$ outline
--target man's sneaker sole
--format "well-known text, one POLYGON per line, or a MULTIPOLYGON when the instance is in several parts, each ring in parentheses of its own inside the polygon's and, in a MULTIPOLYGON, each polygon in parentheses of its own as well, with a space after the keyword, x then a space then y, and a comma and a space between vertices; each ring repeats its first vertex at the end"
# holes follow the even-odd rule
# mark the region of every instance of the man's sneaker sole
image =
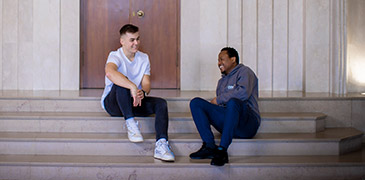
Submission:
POLYGON ((198 157, 194 157, 188 156, 192 159, 211 159, 215 158, 212 156, 208 156, 200 157, 202 156, 198 157))
POLYGON ((161 157, 157 157, 159 156, 154 155, 154 158, 160 160, 167 162, 173 162, 175 161, 174 157, 173 159, 168 159, 161 157))
POLYGON ((130 142, 136 143, 140 143, 144 141, 145 140, 131 140, 129 139, 130 142))
POLYGON ((143 142, 144 141, 143 137, 142 139, 133 139, 129 138, 129 141, 136 143, 143 142))

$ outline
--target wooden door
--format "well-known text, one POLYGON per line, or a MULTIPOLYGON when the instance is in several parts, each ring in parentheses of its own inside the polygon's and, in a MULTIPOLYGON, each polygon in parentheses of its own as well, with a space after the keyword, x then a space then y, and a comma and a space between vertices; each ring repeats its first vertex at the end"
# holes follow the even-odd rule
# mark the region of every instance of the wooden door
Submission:
POLYGON ((151 64, 151 76, 152 88, 178 88, 178 45, 178 20, 178 5, 176 0, 131 0, 131 23, 140 27, 141 39, 141 51, 145 52, 149 55, 151 64), (142 17, 138 16, 138 11, 143 12, 144 16, 142 17))
POLYGON ((129 0, 81 0, 81 56, 80 62, 81 72, 80 76, 81 88, 104 88, 104 77, 105 73, 104 69, 106 60, 110 51, 118 49, 120 47, 119 38, 119 31, 121 24, 129 23, 129 0))
POLYGON ((85 0, 81 0, 81 55, 80 59, 81 69, 80 88, 104 88, 104 68, 107 57, 110 51, 114 51, 120 47, 119 40, 119 30, 124 24, 129 23, 137 25, 140 29, 141 45, 140 50, 148 54, 151 62, 151 84, 152 88, 160 88, 164 89, 169 88, 179 88, 180 84, 179 67, 179 35, 179 0, 85 0), (143 11, 144 16, 137 16, 137 11, 143 11))

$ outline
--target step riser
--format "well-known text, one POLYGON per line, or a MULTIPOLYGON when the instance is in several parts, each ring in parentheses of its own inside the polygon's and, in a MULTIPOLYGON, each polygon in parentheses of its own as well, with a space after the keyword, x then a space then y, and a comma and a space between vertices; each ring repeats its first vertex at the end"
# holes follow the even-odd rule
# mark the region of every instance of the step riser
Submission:
MULTIPOLYGON (((0 142, 0 150, 1 154, 16 154, 39 155, 119 155, 124 155, 128 156, 133 155, 137 156, 142 155, 153 155, 154 147, 154 141, 150 140, 142 143, 133 143, 126 141, 101 142, 95 141, 63 141, 52 142, 51 140, 47 142, 40 141, 36 142, 4 142, 0 142)), ((344 148, 336 142, 320 142, 306 141, 302 142, 274 141, 250 141, 242 142, 237 141, 232 143, 229 149, 229 154, 232 156, 254 156, 291 155, 339 155, 346 152, 341 152, 344 148)), ((176 156, 187 156, 191 153, 197 151, 201 146, 201 141, 194 140, 187 142, 174 142, 173 139, 170 143, 176 156)), ((361 137, 352 144, 352 150, 361 149, 361 137)))
MULTIPOLYGON (((31 119, 14 119, 4 118, 0 120, 0 132, 53 132, 98 133, 126 133, 127 131, 124 125, 124 119, 120 118, 90 119, 86 118, 76 119, 65 118, 49 119, 42 118, 38 119, 37 118, 31 119)), ((263 118, 258 132, 263 133, 310 133, 323 131, 325 126, 324 119, 308 119, 304 120, 292 119, 269 119, 263 118)), ((169 133, 197 133, 195 124, 191 118, 180 118, 172 117, 169 122, 169 133)), ((154 133, 155 131, 154 118, 136 118, 140 123, 141 133, 154 133)))
MULTIPOLYGON (((75 133, 127 133, 127 129, 125 126, 124 120, 108 120, 104 121, 82 120, 46 120, 48 121, 40 120, 0 120, 0 132, 38 132, 75 133)), ((190 121, 169 121, 169 133, 197 133, 197 131, 194 122, 190 121)), ((154 124, 154 119, 149 120, 139 121, 140 125, 140 129, 142 133, 155 133, 154 124)))
MULTIPOLYGON (((63 100, 55 99, 57 100, 51 99, 0 99, 0 112, 106 112, 101 108, 100 101, 92 100, 66 100, 68 99, 63 100)), ((189 105, 189 100, 167 100, 168 104, 168 112, 190 112, 189 105)))
POLYGON ((288 166, 258 165, 254 166, 250 165, 242 166, 238 166, 226 165, 225 167, 219 168, 207 165, 195 166, 197 165, 174 166, 174 163, 169 163, 162 166, 154 167, 144 165, 134 166, 113 166, 109 165, 88 167, 88 165, 80 166, 58 166, 51 165, 31 166, 27 165, 19 166, 0 166, 0 172, 2 179, 33 180, 41 180, 48 179, 61 180, 65 179, 82 180, 119 179, 129 179, 134 180, 138 179, 159 180, 183 179, 196 180, 208 179, 231 180, 242 180, 244 176, 245 180, 306 180, 334 180, 353 179, 360 180, 364 178, 365 174, 365 166, 320 166, 306 165, 288 166))
MULTIPOLYGON (((0 112, 105 112, 101 107, 99 99, 40 99, 29 99, 16 98, 12 99, 0 99, 0 112)), ((349 101, 338 101, 322 99, 318 100, 303 99, 301 100, 272 100, 260 99, 258 103, 259 103, 260 111, 263 112, 322 112, 326 114, 332 114, 338 116, 345 112, 336 110, 335 108, 345 108, 350 105, 349 101)), ((189 104, 191 99, 180 99, 166 98, 168 104, 168 108, 169 112, 190 112, 189 104)))

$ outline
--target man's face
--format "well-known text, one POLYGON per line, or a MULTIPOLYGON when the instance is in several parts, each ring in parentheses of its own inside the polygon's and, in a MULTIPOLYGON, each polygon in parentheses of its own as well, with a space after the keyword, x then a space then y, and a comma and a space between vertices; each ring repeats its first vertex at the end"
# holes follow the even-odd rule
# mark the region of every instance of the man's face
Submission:
POLYGON ((229 74, 234 68, 237 65, 235 61, 237 59, 234 57, 230 58, 227 53, 226 51, 221 51, 218 56, 218 66, 222 74, 229 74))
POLYGON ((122 44, 123 49, 129 53, 136 53, 138 51, 140 40, 139 32, 133 33, 131 33, 127 32, 127 33, 121 36, 120 40, 121 46, 122 44))

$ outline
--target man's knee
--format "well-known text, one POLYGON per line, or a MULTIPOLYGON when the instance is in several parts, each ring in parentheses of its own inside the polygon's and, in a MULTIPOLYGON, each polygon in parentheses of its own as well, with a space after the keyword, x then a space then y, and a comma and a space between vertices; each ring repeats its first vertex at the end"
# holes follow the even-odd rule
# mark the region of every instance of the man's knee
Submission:
POLYGON ((233 98, 229 99, 229 100, 226 105, 228 106, 226 107, 230 107, 237 106, 246 105, 248 101, 247 100, 243 101, 237 98, 233 98))
POLYGON ((130 90, 128 89, 114 84, 113 87, 114 85, 113 89, 114 87, 117 93, 130 93, 130 90))
POLYGON ((229 99, 229 101, 227 102, 227 106, 229 104, 239 104, 243 102, 243 101, 237 98, 233 98, 229 99))
POLYGON ((155 99, 156 105, 157 107, 161 109, 167 109, 167 101, 165 99, 161 98, 157 98, 155 99))
POLYGON ((199 107, 200 103, 204 100, 202 98, 196 97, 190 101, 190 108, 194 108, 199 107))

